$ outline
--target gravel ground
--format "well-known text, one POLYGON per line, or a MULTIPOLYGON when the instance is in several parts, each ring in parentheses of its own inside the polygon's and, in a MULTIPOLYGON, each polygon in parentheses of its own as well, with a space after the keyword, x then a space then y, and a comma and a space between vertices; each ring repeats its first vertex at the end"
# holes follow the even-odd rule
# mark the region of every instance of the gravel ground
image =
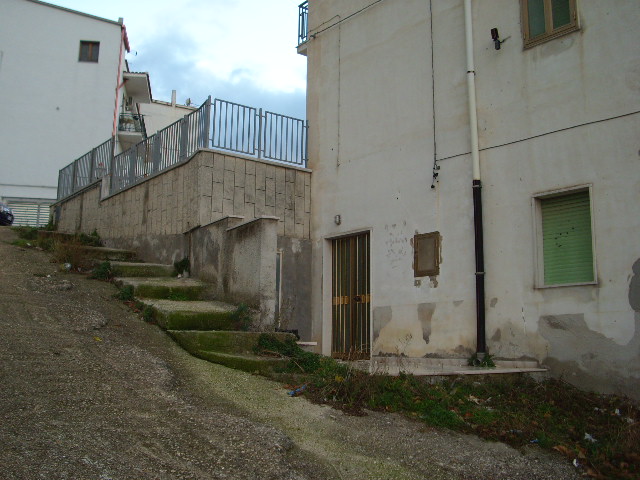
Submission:
POLYGON ((116 290, 112 285, 59 271, 44 252, 8 245, 15 237, 11 229, 0 227, 0 478, 5 479, 115 479, 434 479, 499 479, 556 480, 580 478, 562 457, 549 455, 534 447, 523 453, 502 444, 486 442, 474 437, 429 428, 396 415, 372 413, 364 417, 348 416, 329 407, 311 404, 302 398, 289 398, 282 386, 261 378, 192 358, 155 326, 148 325, 111 297, 116 290))

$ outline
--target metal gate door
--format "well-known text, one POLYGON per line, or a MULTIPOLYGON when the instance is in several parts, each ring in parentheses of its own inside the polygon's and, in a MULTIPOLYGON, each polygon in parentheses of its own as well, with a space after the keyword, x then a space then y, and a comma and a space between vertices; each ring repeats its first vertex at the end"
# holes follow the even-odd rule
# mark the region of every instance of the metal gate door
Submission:
POLYGON ((361 358, 369 358, 370 350, 370 280, 369 267, 370 259, 369 232, 333 240, 332 263, 332 356, 338 358, 356 359, 361 358))

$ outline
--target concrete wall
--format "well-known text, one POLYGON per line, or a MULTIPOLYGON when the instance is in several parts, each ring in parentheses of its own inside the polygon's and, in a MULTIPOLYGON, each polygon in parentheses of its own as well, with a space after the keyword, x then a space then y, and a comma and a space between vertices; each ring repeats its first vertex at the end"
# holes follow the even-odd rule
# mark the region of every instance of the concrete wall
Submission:
MULTIPOLYGON (((633 0, 615 2, 578 2, 580 31, 524 51, 520 22, 520 2, 500 0, 493 2, 473 2, 476 82, 484 205, 487 305, 487 335, 489 351, 502 359, 534 359, 576 384, 589 388, 638 396, 640 326, 636 299, 640 220, 636 209, 640 199, 640 172, 638 164, 640 36, 632 21, 640 15, 640 3, 633 0), (581 185, 591 186, 597 281, 594 285, 541 288, 537 287, 535 195, 581 185), (489 31, 495 26, 507 41, 496 52, 489 31)), ((313 202, 311 235, 313 248, 313 340, 322 342, 323 353, 331 352, 331 238, 369 230, 371 237, 371 281, 372 353, 421 357, 467 357, 476 350, 474 243, 463 2, 446 0, 381 2, 330 28, 326 27, 370 4, 365 1, 316 0, 310 4, 310 39, 307 45, 309 139, 313 202), (412 238, 416 233, 441 233, 440 275, 414 278, 412 238), (440 167, 438 181, 431 189, 434 158, 440 167), (333 221, 340 214, 340 226, 333 221)))
POLYGON ((120 55, 121 24, 26 0, 3 0, 0 4, 0 18, 4 19, 0 33, 0 91, 4 92, 0 108, 0 142, 2 146, 0 196, 43 198, 56 198, 58 170, 110 137, 112 133, 117 69, 120 55), (100 41, 99 59, 97 63, 78 61, 80 40, 100 41))
POLYGON ((96 230, 108 246, 133 249, 146 261, 173 263, 189 255, 192 265, 192 274, 214 284, 218 298, 236 303, 243 302, 261 310, 264 322, 273 322, 276 305, 276 258, 278 250, 282 250, 283 271, 295 276, 295 281, 283 281, 281 295, 285 300, 291 325, 308 324, 310 269, 309 265, 310 171, 202 149, 183 163, 112 196, 101 199, 101 181, 55 206, 58 231, 89 233, 96 230))

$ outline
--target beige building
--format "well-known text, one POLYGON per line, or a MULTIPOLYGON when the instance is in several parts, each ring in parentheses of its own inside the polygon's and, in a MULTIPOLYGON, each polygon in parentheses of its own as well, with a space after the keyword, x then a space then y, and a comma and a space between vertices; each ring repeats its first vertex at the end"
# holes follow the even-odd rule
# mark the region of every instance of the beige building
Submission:
POLYGON ((301 6, 300 52, 308 58, 309 167, 312 171, 312 332, 325 354, 373 358, 402 356, 423 361, 461 359, 488 352, 498 360, 534 362, 582 387, 640 397, 640 173, 638 152, 640 134, 640 3, 635 0, 580 1, 360 0, 314 0, 301 6))

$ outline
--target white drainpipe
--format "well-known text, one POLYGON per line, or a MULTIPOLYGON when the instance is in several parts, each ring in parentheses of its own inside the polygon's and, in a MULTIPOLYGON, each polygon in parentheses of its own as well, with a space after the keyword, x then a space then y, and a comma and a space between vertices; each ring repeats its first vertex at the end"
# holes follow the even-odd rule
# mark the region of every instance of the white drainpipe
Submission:
POLYGON ((470 135, 471 139, 471 151, 473 167, 473 180, 472 185, 474 217, 475 272, 477 341, 476 346, 476 351, 479 357, 483 357, 486 353, 485 300, 485 278, 483 236, 482 189, 480 170, 478 136, 475 79, 475 70, 473 56, 472 0, 465 0, 464 4, 465 14, 465 23, 468 97, 470 135))
POLYGON ((472 15, 472 9, 471 0, 464 0, 465 18, 466 49, 467 69, 468 102, 471 140, 471 151, 473 166, 473 180, 481 180, 480 173, 479 153, 478 138, 477 115, 476 99, 475 76, 475 70, 473 52, 473 38, 472 15))

